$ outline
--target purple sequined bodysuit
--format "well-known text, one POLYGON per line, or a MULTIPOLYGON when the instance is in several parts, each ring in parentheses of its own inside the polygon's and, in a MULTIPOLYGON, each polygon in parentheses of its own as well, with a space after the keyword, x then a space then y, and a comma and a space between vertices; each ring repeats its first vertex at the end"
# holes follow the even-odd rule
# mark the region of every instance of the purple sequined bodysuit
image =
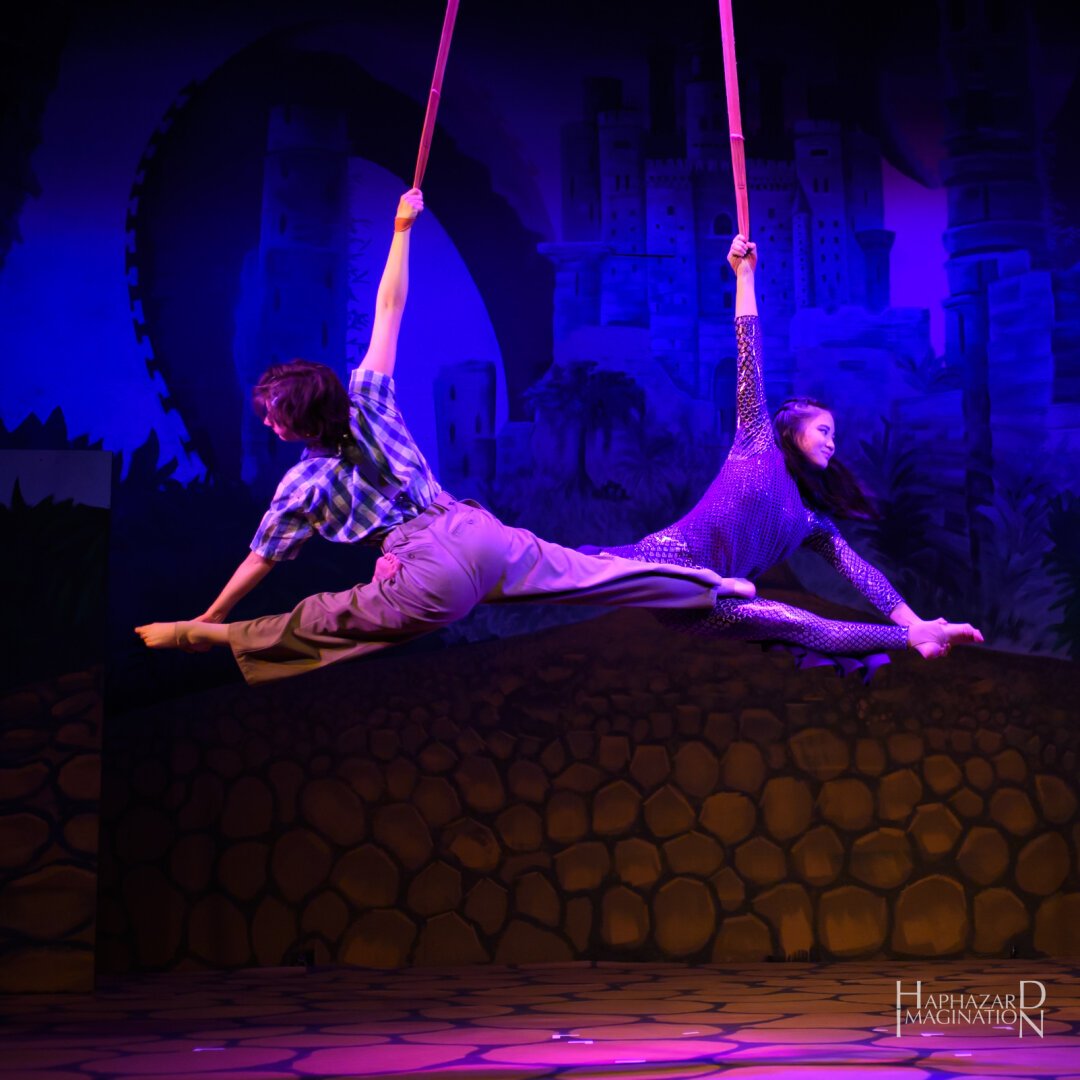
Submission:
MULTIPOLYGON (((760 324, 757 316, 741 316, 735 322, 738 353, 737 398, 737 430, 729 456, 699 503, 679 521, 630 545, 602 548, 614 554, 645 561, 709 567, 722 575, 753 579, 804 545, 821 554, 886 616, 904 600, 885 577, 850 548, 831 519, 805 505, 777 444, 764 390, 760 324)), ((799 608, 760 598, 745 600, 726 598, 707 617, 680 613, 669 621, 689 632, 706 636, 791 642, 825 653, 852 654, 907 647, 907 629, 901 626, 831 621, 799 608)))

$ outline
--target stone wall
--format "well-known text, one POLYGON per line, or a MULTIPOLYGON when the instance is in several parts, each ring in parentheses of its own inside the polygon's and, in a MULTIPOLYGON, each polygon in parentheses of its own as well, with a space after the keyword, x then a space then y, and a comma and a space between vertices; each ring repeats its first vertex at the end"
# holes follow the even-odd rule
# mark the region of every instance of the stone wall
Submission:
POLYGON ((867 687, 829 672, 795 672, 788 659, 744 645, 708 643, 667 633, 644 612, 616 612, 601 619, 522 638, 361 662, 265 688, 229 687, 112 721, 106 758, 99 963, 107 971, 277 964, 303 958, 380 966, 601 959, 714 961, 807 958, 1080 955, 1080 828, 1077 777, 1080 713, 1069 687, 1076 668, 1056 661, 966 649, 935 665, 902 654, 867 687))
POLYGON ((97 880, 98 802, 101 774, 102 677, 100 671, 68 674, 0 697, 0 992, 79 990, 93 989, 97 880))

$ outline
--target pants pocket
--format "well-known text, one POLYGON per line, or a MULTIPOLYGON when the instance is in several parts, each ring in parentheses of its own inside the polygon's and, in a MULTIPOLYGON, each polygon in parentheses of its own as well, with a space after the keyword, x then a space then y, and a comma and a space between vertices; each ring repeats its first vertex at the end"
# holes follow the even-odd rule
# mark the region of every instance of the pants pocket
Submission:
POLYGON ((476 525, 478 517, 482 512, 479 507, 467 504, 459 504, 462 508, 457 509, 453 514, 446 531, 449 536, 458 537, 470 530, 476 525))
POLYGON ((446 624, 464 616, 478 601, 476 586, 462 561, 454 555, 463 546, 456 538, 448 550, 431 531, 419 542, 407 545, 399 554, 402 559, 402 568, 397 585, 397 599, 416 616, 432 623, 446 624))

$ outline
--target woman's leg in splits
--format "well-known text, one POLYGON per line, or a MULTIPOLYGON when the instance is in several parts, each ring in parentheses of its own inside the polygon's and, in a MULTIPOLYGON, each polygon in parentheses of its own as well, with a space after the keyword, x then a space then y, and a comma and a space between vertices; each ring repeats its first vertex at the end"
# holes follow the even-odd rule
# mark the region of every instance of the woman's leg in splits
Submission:
POLYGON ((977 642, 983 638, 970 624, 954 624, 940 620, 905 626, 832 620, 794 606, 759 597, 745 600, 727 596, 718 600, 713 611, 703 616, 693 612, 662 612, 657 615, 665 625, 696 636, 733 640, 778 641, 799 645, 826 654, 855 655, 912 648, 928 659, 944 656, 953 644, 977 642))

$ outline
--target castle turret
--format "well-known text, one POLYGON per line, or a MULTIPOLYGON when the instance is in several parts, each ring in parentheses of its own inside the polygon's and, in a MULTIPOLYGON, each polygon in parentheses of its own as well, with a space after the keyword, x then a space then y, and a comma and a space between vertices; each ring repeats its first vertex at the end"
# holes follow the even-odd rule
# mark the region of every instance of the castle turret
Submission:
POLYGON ((564 240, 571 242, 592 241, 599 238, 601 226, 600 213, 600 184, 596 124, 590 120, 563 125, 561 136, 562 172, 562 233, 564 240))
POLYGON ((815 286, 811 219, 812 211, 806 194, 801 184, 797 182, 792 208, 792 250, 795 302, 797 308, 806 308, 814 306, 816 293, 815 286))
POLYGON ((747 163, 748 183, 752 208, 752 239, 760 244, 763 256, 756 275, 756 287, 758 304, 768 327, 785 325, 795 310, 795 272, 793 260, 792 206, 796 188, 795 168, 790 161, 752 159, 747 163))
POLYGON ((990 323, 987 289, 999 277, 999 261, 1015 252, 1026 251, 1037 266, 1045 254, 1045 233, 1035 148, 1035 127, 1028 65, 1030 13, 1022 6, 979 0, 941 0, 941 63, 945 77, 946 159, 940 172, 947 192, 948 226, 944 237, 948 258, 946 265, 950 296, 946 303, 946 363, 961 373, 968 459, 966 498, 970 527, 972 562, 978 572, 988 538, 985 517, 978 510, 993 497, 991 409, 1011 407, 1007 400, 991 403, 988 350, 990 323))
POLYGON ((878 312, 889 305, 891 292, 890 254, 894 237, 884 231, 884 196, 880 146, 877 140, 861 132, 846 132, 843 141, 845 212, 848 228, 849 302, 878 312))
POLYGON ((691 169, 686 162, 657 161, 649 163, 647 175, 647 227, 649 259, 648 281, 650 342, 652 352, 680 388, 695 396, 698 392, 697 340, 698 291, 696 253, 697 249, 691 169))
POLYGON ((496 378, 494 364, 489 361, 465 361, 441 367, 434 381, 434 392, 439 461, 439 475, 448 489, 459 495, 481 493, 495 478, 495 435, 494 431, 496 378))
POLYGON ((645 208, 642 151, 642 120, 636 109, 621 109, 602 113, 598 119, 601 208, 601 239, 614 250, 604 269, 601 296, 601 323, 643 326, 647 324, 647 277, 642 256, 645 250, 644 228, 645 208))
POLYGON ((720 82, 703 78, 695 78, 687 83, 685 116, 686 130, 686 155, 689 162, 728 160, 730 152, 730 143, 724 86, 720 82))
POLYGON ((731 240, 737 228, 734 194, 730 168, 717 167, 713 162, 711 167, 701 165, 693 170, 694 234, 697 251, 697 305, 702 316, 717 319, 729 324, 733 316, 735 278, 726 260, 731 240))
POLYGON ((553 335, 557 353, 559 344, 580 327, 601 324, 601 292, 604 270, 610 250, 606 244, 578 242, 574 243, 541 243, 537 250, 551 260, 555 267, 553 315, 553 335))
MULTIPOLYGON (((584 120, 563 125, 561 136, 562 160, 562 241, 538 244, 539 252, 549 258, 555 266, 553 329, 556 348, 578 328, 601 323, 601 295, 606 257, 615 245, 605 239, 601 192, 600 145, 598 117, 603 112, 619 111, 622 99, 621 82, 610 78, 588 78, 584 85, 584 120)), ((617 223, 620 205, 610 207, 617 223)))
POLYGON ((621 105, 621 82, 610 78, 589 78, 584 83, 584 119, 564 125, 561 134, 562 222, 562 239, 567 242, 600 240, 601 230, 600 174, 597 118, 600 112, 618 109, 621 105))
POLYGON ((860 277, 861 286, 860 290, 862 305, 875 312, 880 312, 890 305, 890 254, 895 238, 895 232, 883 229, 865 229, 855 233, 855 240, 858 245, 864 266, 864 274, 860 277))
POLYGON ((839 124, 820 121, 805 121, 796 125, 795 144, 795 163, 797 176, 810 210, 808 221, 811 247, 811 265, 817 306, 832 307, 849 302, 848 231, 846 215, 843 162, 843 145, 839 124))

